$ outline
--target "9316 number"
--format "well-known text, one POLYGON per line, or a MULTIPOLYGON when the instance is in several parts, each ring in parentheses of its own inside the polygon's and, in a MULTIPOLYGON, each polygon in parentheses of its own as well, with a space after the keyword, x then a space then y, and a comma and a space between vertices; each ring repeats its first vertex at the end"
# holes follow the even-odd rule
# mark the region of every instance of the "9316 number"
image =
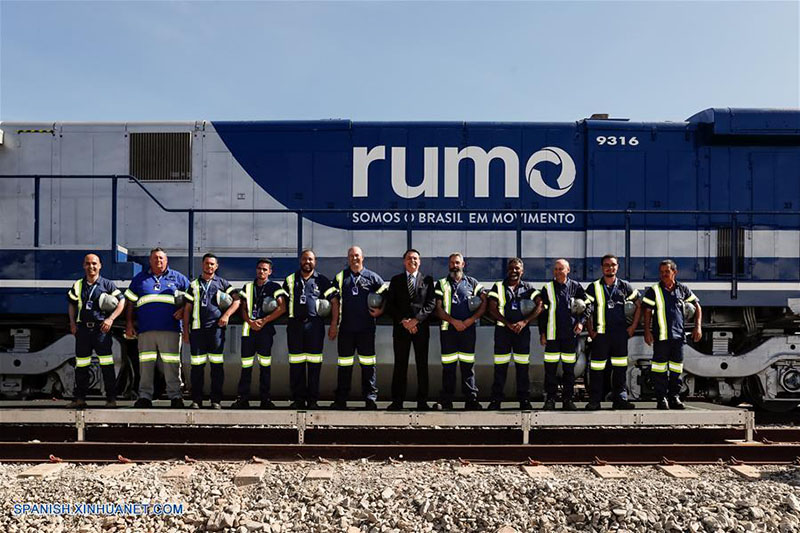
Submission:
POLYGON ((639 142, 636 136, 627 137, 625 136, 597 136, 596 141, 598 145, 604 145, 613 146, 617 145, 624 146, 637 146, 639 142))

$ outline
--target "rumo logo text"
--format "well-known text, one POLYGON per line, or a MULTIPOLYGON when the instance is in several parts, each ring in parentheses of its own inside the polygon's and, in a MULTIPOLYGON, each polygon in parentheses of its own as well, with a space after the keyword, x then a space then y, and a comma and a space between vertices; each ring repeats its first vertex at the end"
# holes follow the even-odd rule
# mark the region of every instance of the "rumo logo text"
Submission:
MULTIPOLYGON (((477 146, 468 146, 462 149, 451 147, 444 147, 444 170, 443 197, 456 199, 459 195, 459 163, 468 158, 474 163, 474 198, 489 198, 489 169, 491 161, 498 159, 504 164, 504 198, 518 198, 520 194, 520 166, 518 154, 510 147, 498 146, 487 151, 477 146)), ((567 193, 574 184, 576 173, 574 161, 566 151, 558 147, 548 146, 537 151, 528 158, 525 168, 526 182, 535 193, 546 198, 557 198, 567 193), (557 189, 546 183, 541 173, 545 162, 560 166, 560 172, 555 182, 557 189)), ((424 170, 421 183, 409 186, 406 174, 406 147, 391 147, 391 182, 393 191, 401 198, 415 198, 420 196, 435 198, 440 197, 439 164, 439 147, 424 147, 424 170)), ((386 145, 371 147, 353 147, 353 197, 369 197, 369 168, 372 162, 386 160, 386 145)))

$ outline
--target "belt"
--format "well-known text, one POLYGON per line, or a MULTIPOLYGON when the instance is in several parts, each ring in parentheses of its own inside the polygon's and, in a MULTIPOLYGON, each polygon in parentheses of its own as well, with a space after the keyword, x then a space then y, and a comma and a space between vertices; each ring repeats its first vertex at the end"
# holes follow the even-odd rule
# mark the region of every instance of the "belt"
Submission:
POLYGON ((88 329, 93 329, 100 324, 99 322, 95 322, 91 321, 93 322, 82 322, 78 324, 88 329))

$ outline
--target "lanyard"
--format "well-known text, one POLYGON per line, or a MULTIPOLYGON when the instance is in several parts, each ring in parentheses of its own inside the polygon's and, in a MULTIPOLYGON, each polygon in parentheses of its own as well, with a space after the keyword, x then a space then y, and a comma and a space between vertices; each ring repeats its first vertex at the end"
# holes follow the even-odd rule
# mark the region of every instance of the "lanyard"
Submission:
POLYGON ((301 276, 298 278, 300 279, 301 287, 301 292, 299 300, 299 304, 304 305, 306 305, 307 302, 305 290, 306 286, 306 280, 301 276))
POLYGON ((198 278, 198 281, 202 289, 202 296, 201 305, 205 308, 208 304, 209 300, 209 289, 213 280, 213 278, 204 285, 202 278, 198 278))
POLYGON ((94 292, 97 287, 97 282, 95 282, 92 286, 91 290, 87 298, 87 301, 90 301, 94 292))
POLYGON ((617 290, 618 284, 618 279, 614 279, 616 280, 609 290, 608 284, 603 283, 603 288, 606 294, 606 300, 613 302, 613 298, 617 290))
POLYGON ((265 282, 264 284, 260 286, 256 283, 254 283, 255 290, 256 292, 254 305, 258 305, 258 303, 262 301, 263 297, 263 294, 266 288, 268 282, 265 282))
POLYGON ((352 288, 351 286, 352 295, 356 297, 359 293, 359 285, 358 283, 362 275, 360 271, 357 276, 352 275, 354 274, 350 270, 350 277, 352 288))
POLYGON ((153 278, 155 279, 155 283, 153 288, 156 292, 161 290, 161 286, 160 281, 164 274, 157 276, 153 273, 153 278))

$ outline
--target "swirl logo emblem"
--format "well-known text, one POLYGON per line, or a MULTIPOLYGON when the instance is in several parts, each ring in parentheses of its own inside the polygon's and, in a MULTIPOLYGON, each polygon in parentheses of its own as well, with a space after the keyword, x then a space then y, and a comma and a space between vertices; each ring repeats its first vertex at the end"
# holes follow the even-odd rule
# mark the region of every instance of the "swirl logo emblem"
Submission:
POLYGON ((560 148, 551 146, 545 147, 533 154, 528 160, 526 167, 526 174, 528 182, 533 191, 542 196, 548 198, 557 198, 567 193, 571 188, 575 180, 576 174, 576 170, 574 162, 568 153, 560 148), (548 162, 561 166, 561 171, 556 181, 559 188, 553 188, 546 184, 540 171, 534 167, 542 162, 548 162))

